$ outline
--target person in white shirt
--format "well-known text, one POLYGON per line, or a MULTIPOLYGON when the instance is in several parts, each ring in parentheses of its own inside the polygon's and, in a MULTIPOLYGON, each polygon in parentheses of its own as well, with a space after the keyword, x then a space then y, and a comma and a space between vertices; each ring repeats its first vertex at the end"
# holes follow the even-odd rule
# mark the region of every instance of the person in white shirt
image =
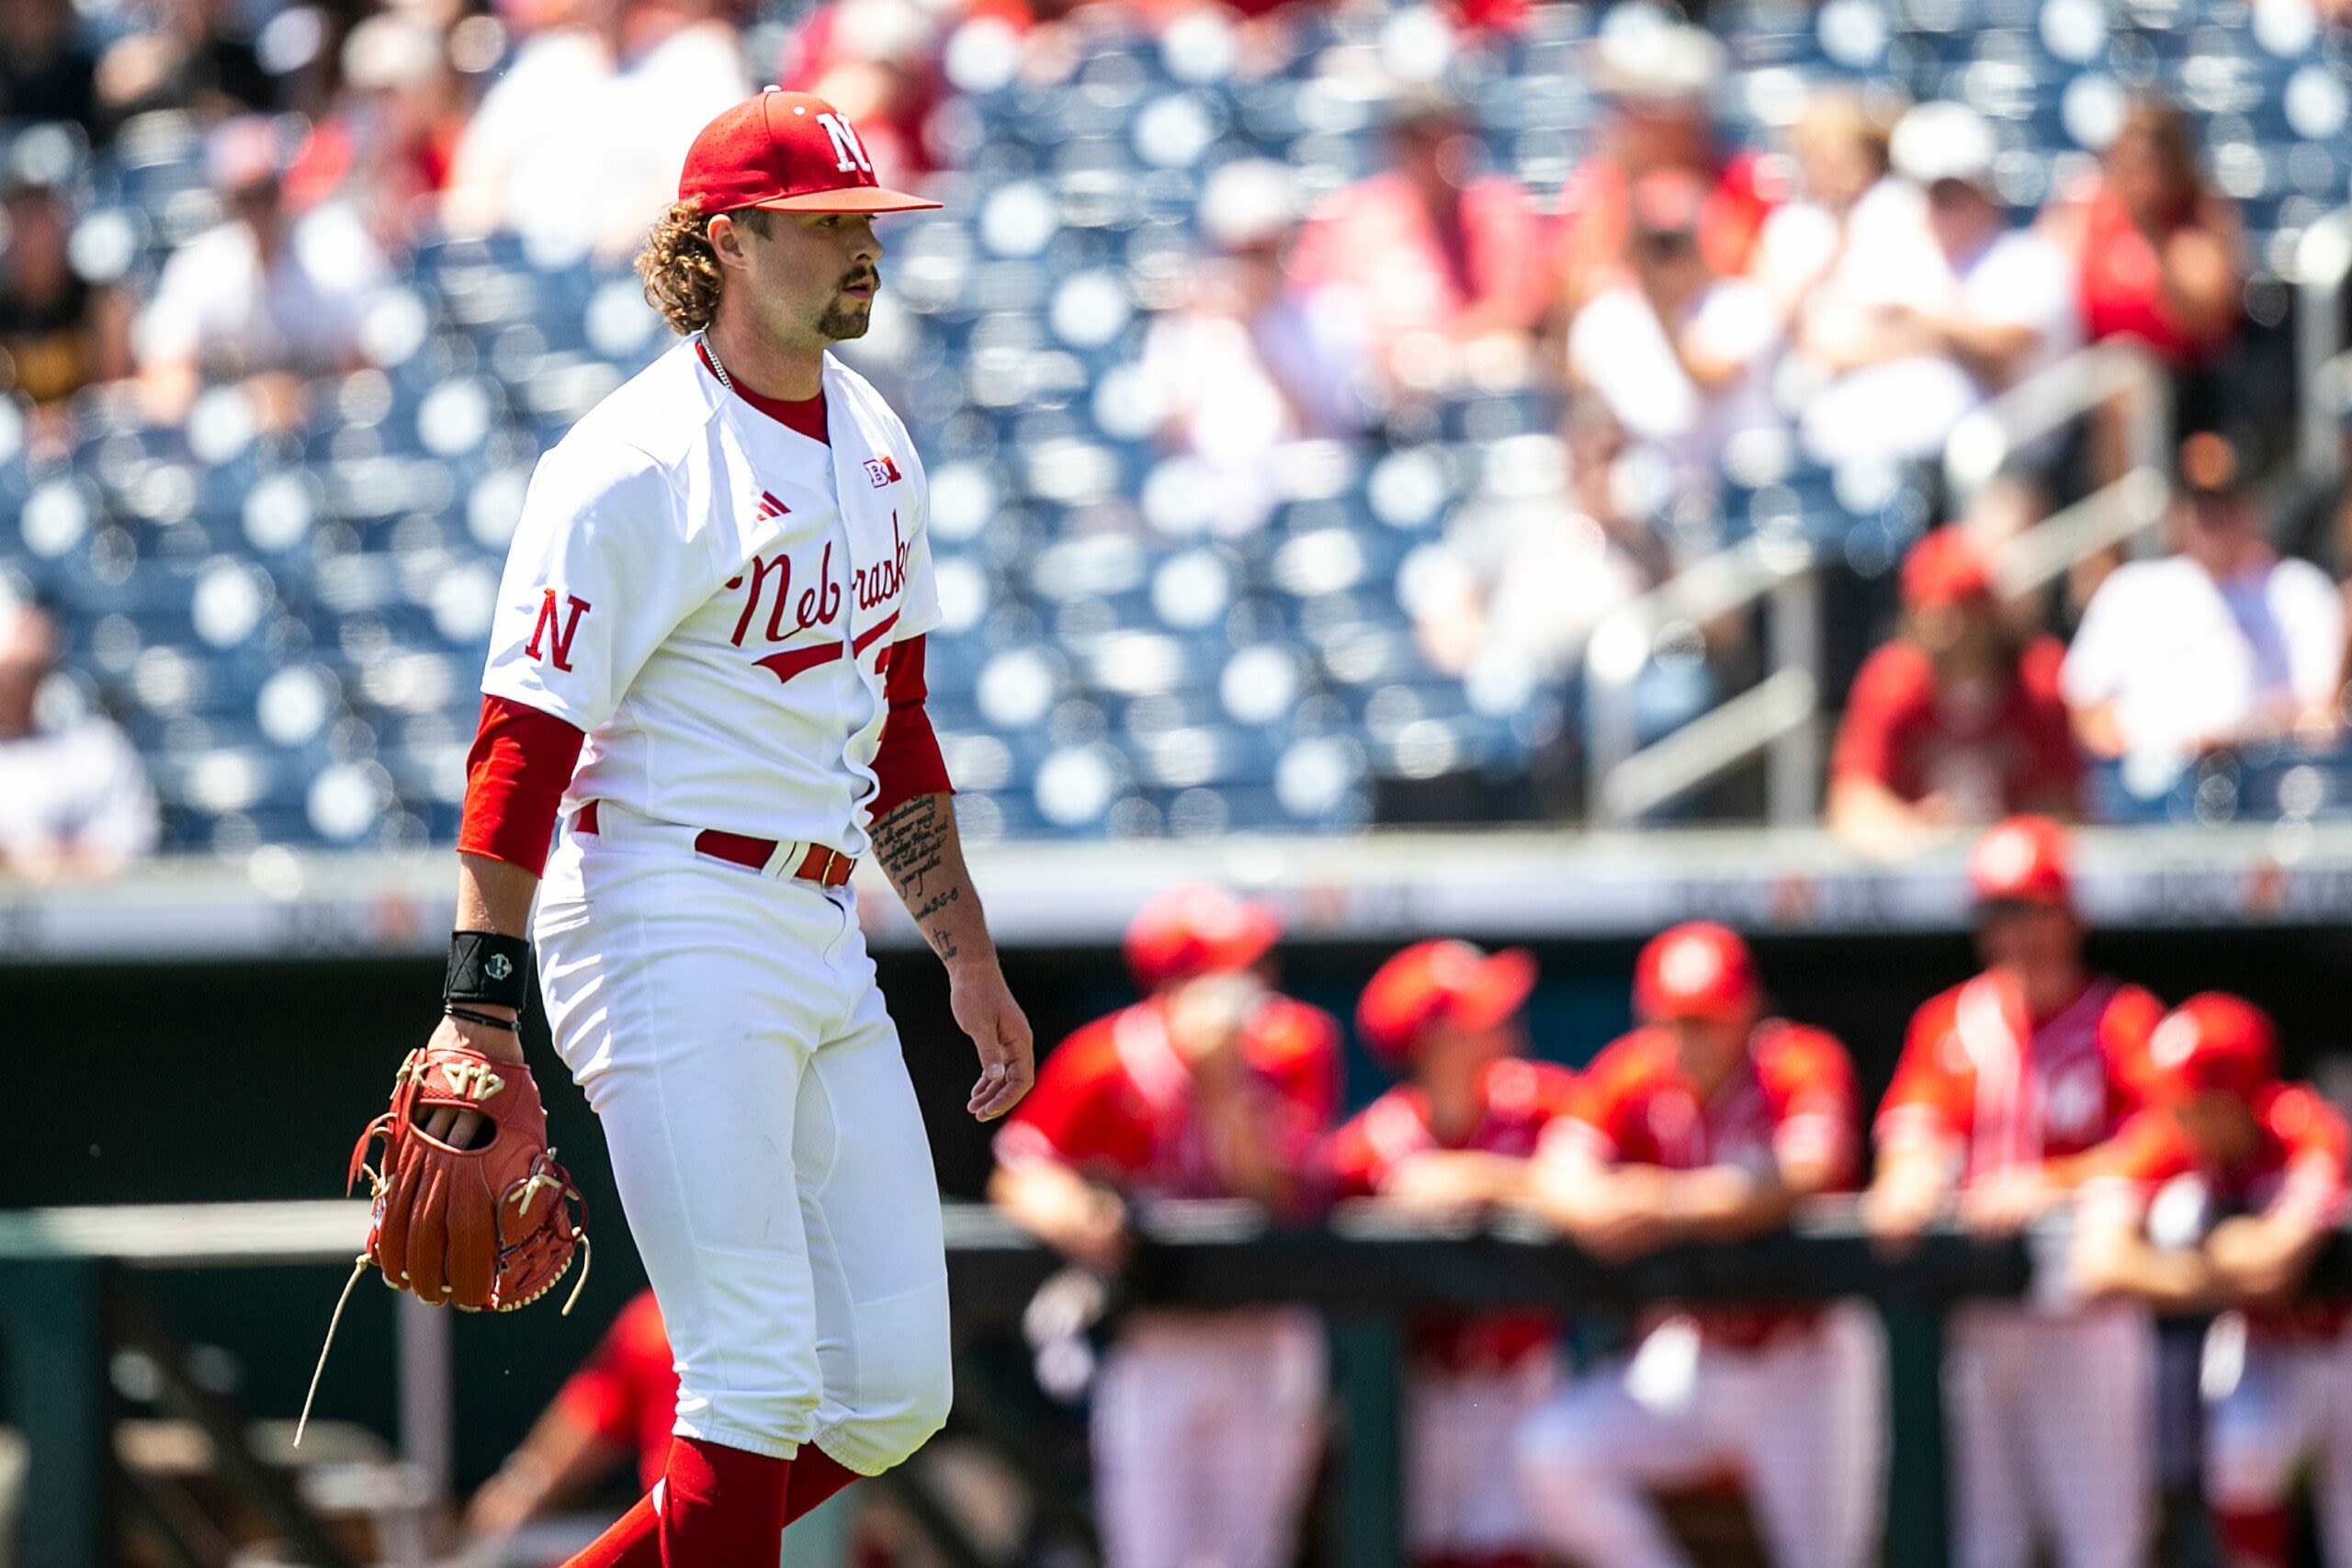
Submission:
POLYGON ((1695 175, 1680 170, 1652 173, 1634 182, 1630 194, 1632 278, 1604 289, 1578 312, 1569 332, 1567 355, 1571 383, 1598 394, 1634 442, 1663 460, 1677 492, 1713 488, 1724 447, 1747 432, 1781 427, 1767 385, 1768 368, 1781 344, 1779 323, 1766 294, 1746 279, 1714 277, 1700 251, 1697 232, 1708 189, 1695 175))
POLYGON ((2235 451, 2223 436, 2202 432, 2183 442, 2180 457, 2181 497, 2172 516, 2178 553, 2118 567, 2093 595, 2063 667, 2061 684, 2081 741, 2094 755, 2184 762, 2211 750, 2287 735, 2322 742, 2335 734, 2346 641, 2343 599, 2327 574, 2308 561, 2278 556, 2262 536, 2235 451))
POLYGON ((1800 435, 1807 454, 1818 461, 1932 458, 1968 412, 2079 346, 2082 335, 2071 268, 2061 251, 2030 231, 2016 230, 1993 179, 1997 143, 1987 122, 1964 105, 1939 102, 1915 107, 1898 123, 1889 146, 1894 170, 1925 192, 1922 221, 1914 231, 1873 234, 1866 265, 1848 265, 1810 297, 1799 324, 1797 353, 1818 384, 1804 400, 1800 435))
POLYGON ((0 598, 0 874, 42 877, 63 874, 107 875, 154 852, 159 833, 157 803, 141 761, 115 725, 95 715, 52 727, 40 723, 39 697, 54 662, 54 635, 48 615, 28 604, 0 598))
POLYGON ((671 0, 624 6, 612 0, 538 6, 539 28, 526 39, 480 105, 458 145, 442 206, 443 223, 453 235, 474 237, 511 231, 553 254, 594 253, 609 260, 628 256, 646 231, 645 212, 658 208, 675 184, 689 145, 710 116, 750 95, 741 41, 711 0, 671 0))
POLYGON ((134 327, 133 346, 153 415, 162 423, 176 423, 207 383, 246 382, 266 423, 283 427, 299 415, 299 378, 353 367, 361 321, 387 276, 385 263, 356 210, 333 200, 298 217, 286 209, 281 183, 291 147, 278 122, 244 116, 216 128, 208 145, 208 169, 229 216, 175 253, 163 269, 153 297, 134 327))
POLYGON ((1814 92, 1789 135, 1789 148, 1797 167, 1801 195, 1773 209, 1760 230, 1749 273, 1787 319, 1794 322, 1818 288, 1830 303, 1853 290, 1849 272, 1864 276, 1882 260, 1886 241, 1914 238, 1924 231, 1924 196, 1917 186, 1891 174, 1889 145, 1894 117, 1873 99, 1848 86, 1830 86, 1814 92))

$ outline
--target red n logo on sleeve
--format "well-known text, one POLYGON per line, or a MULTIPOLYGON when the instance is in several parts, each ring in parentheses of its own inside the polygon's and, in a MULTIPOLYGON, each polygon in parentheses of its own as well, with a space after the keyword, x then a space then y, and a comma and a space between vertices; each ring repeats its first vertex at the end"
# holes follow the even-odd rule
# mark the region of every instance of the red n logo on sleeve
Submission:
POLYGON ((587 602, 569 594, 565 596, 569 613, 559 626, 555 589, 543 589, 543 598, 526 652, 532 659, 543 659, 542 637, 547 639, 554 667, 560 671, 571 671, 571 650, 580 619, 592 607, 587 602))

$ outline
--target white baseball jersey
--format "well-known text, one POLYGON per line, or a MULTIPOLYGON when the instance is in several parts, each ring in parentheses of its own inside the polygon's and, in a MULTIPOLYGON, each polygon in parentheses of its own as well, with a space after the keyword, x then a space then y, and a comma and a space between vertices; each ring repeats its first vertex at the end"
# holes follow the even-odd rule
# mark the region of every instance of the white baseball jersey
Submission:
POLYGON ((821 843, 854 857, 867 848, 861 809, 878 789, 872 766, 888 711, 883 676, 891 644, 929 631, 940 619, 926 535, 927 481, 904 424, 864 379, 827 355, 822 377, 830 445, 803 436, 725 390, 686 342, 664 355, 594 408, 537 466, 503 574, 482 690, 563 718, 588 735, 564 807, 602 799, 655 819, 756 837, 821 843))

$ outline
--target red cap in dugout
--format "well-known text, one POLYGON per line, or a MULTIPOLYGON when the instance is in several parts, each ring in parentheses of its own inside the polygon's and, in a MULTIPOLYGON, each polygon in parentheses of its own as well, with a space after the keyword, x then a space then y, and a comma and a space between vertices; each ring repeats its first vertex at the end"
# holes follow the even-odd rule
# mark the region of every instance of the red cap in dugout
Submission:
POLYGON ((2173 1104, 2217 1090, 2247 1101, 2275 1079, 2277 1069, 2277 1032, 2266 1012, 2252 1004, 2227 993, 2209 992, 2194 996, 2162 1020, 2150 1037, 2148 1054, 2153 1072, 2149 1082, 2150 1099, 2173 1104))
POLYGON ((748 208, 791 211, 876 213, 937 208, 943 204, 878 186, 864 144, 847 118, 820 97, 771 88, 718 116, 695 138, 682 170, 677 198, 711 215, 748 208))
POLYGON ((1148 991, 1203 975, 1246 970, 1264 957, 1281 936, 1282 923, 1270 908, 1210 884, 1185 884, 1150 898, 1129 925, 1125 941, 1125 954, 1137 987, 1148 991))
POLYGON ((1634 983, 1634 1010, 1645 1021, 1657 1022, 1692 1018, 1728 1022, 1747 1017, 1760 1004, 1761 990, 1752 956, 1742 938, 1727 928, 1713 922, 1690 922, 1671 929, 1649 942, 1636 961, 1634 983))
POLYGON ((1905 606, 1914 610, 1951 606, 1991 599, 1993 587, 1989 567, 1981 549, 1960 525, 1942 526, 1922 536, 1906 554, 1900 571, 1900 591, 1905 606))
POLYGON ((2071 838, 2065 828, 2049 818, 2019 815, 1999 823, 1979 839, 1970 860, 1971 885, 1978 902, 2030 903, 2059 908, 2072 907, 2071 838))
POLYGON ((1360 998, 1357 1013, 1358 1032, 1370 1050, 1393 1067, 1408 1065, 1424 1032, 1440 1024, 1475 1032, 1502 1024, 1518 1013, 1531 994, 1536 976, 1535 961, 1526 950, 1512 949, 1491 954, 1464 941, 1442 940, 1419 942, 1395 954, 1376 971, 1360 998))

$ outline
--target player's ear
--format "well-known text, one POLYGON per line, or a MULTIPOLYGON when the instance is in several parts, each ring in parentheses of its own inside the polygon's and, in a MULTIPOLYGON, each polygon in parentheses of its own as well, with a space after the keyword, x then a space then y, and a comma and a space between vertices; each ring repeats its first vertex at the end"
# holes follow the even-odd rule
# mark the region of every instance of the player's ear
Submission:
POLYGON ((741 231, 735 219, 729 214, 721 213, 712 218, 707 231, 709 243, 715 254, 723 263, 730 261, 741 265, 746 262, 741 231))

